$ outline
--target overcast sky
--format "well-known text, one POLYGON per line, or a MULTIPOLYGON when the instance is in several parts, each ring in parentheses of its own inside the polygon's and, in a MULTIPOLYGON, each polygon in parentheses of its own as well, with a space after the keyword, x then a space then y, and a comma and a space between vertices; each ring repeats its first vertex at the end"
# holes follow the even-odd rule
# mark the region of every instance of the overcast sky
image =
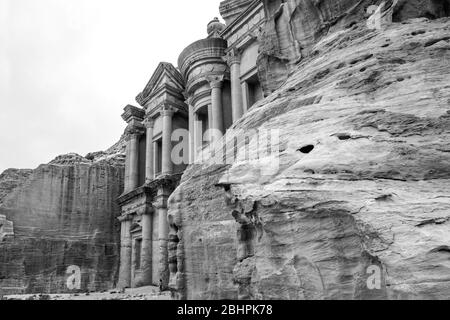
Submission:
POLYGON ((34 168, 53 159, 57 155, 73 152, 85 155, 90 152, 106 149, 117 141, 125 128, 125 124, 120 117, 123 107, 129 103, 136 105, 135 97, 144 87, 160 61, 172 62, 175 66, 179 53, 193 41, 206 37, 206 25, 214 17, 219 16, 218 9, 220 0, 169 0, 165 1, 145 0, 0 0, 0 172, 7 168, 34 168))

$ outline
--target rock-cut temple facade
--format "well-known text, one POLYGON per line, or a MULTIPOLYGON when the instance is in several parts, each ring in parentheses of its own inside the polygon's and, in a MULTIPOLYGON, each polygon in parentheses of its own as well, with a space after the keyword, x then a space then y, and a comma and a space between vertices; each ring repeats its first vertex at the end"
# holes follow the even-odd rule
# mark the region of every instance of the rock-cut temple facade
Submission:
POLYGON ((261 32, 265 18, 262 1, 257 0, 229 0, 221 2, 220 11, 226 24, 221 23, 217 17, 207 25, 207 37, 193 43, 183 50, 178 59, 178 68, 167 62, 161 62, 143 90, 136 98, 139 107, 129 105, 125 107, 122 117, 127 124, 126 133, 127 138, 125 180, 124 192, 118 200, 121 210, 121 254, 118 286, 122 288, 155 285, 169 288, 169 230, 167 217, 168 199, 177 186, 187 165, 196 161, 199 153, 214 139, 223 134, 251 108, 254 103, 263 98, 263 92, 258 76, 257 67, 258 45, 257 39, 261 32), (172 157, 173 150, 183 139, 186 145, 181 152, 180 161, 172 157), (176 140, 177 132, 188 132, 188 136, 176 140))

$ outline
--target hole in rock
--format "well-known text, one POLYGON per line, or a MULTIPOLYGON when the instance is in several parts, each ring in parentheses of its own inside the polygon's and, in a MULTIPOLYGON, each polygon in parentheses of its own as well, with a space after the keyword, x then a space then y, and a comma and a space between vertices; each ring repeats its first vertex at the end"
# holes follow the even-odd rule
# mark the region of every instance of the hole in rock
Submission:
POLYGON ((297 150, 301 152, 301 153, 308 154, 315 148, 314 145, 308 145, 303 147, 299 149, 297 150))
POLYGON ((404 78, 403 77, 399 77, 398 76, 397 81, 400 82, 404 81, 404 78))
POLYGON ((372 58, 374 55, 372 54, 368 54, 364 56, 363 57, 364 60, 368 60, 372 58))
POLYGON ((391 194, 386 194, 375 198, 376 201, 387 201, 392 200, 393 195, 391 194))
POLYGON ((336 135, 340 141, 341 139, 342 141, 351 139, 351 135, 343 133, 338 134, 336 135))
POLYGON ((340 69, 346 66, 347 65, 343 62, 341 62, 336 68, 336 69, 340 69))
POLYGON ((438 247, 432 250, 431 253, 450 253, 450 247, 448 246, 441 246, 439 247, 438 247))
POLYGON ((364 67, 360 69, 360 72, 363 72, 367 70, 367 69, 368 68, 364 67))
POLYGON ((346 26, 346 29, 349 29, 356 25, 358 23, 356 21, 352 21, 351 23, 346 26))
POLYGON ((380 47, 385 48, 390 46, 390 44, 388 43, 384 44, 380 47))
POLYGON ((423 34, 427 31, 423 30, 417 30, 419 31, 415 31, 411 33, 412 36, 421 35, 419 34, 423 34))

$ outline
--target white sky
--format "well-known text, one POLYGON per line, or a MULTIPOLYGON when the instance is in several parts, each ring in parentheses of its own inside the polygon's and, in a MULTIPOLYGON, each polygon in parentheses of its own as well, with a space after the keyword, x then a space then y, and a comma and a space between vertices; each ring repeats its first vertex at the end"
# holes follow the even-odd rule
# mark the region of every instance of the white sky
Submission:
POLYGON ((160 60, 170 62, 176 66, 178 55, 190 43, 206 37, 206 25, 214 17, 219 17, 218 7, 221 0, 168 0, 164 1, 146 0, 0 0, 0 172, 7 168, 34 168, 53 159, 57 155, 75 152, 84 155, 90 152, 106 149, 118 140, 125 127, 121 117, 123 107, 128 103, 136 105, 135 97, 145 86, 160 60))

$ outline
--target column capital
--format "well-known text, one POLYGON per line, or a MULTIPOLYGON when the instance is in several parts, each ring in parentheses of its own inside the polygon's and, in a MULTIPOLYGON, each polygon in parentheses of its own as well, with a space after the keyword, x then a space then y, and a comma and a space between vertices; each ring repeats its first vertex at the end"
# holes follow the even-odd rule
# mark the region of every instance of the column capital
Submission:
POLYGON ((160 209, 166 209, 168 204, 167 199, 169 197, 165 196, 161 196, 161 195, 156 197, 155 202, 152 203, 152 204, 154 208, 159 210, 160 209))
POLYGON ((153 213, 154 212, 154 208, 151 206, 147 206, 145 207, 140 209, 136 211, 136 213, 138 216, 149 215, 153 213))
POLYGON ((136 140, 140 138, 142 135, 142 133, 130 133, 132 134, 128 134, 126 137, 126 141, 136 140))
POLYGON ((139 136, 145 133, 144 126, 141 124, 137 125, 133 124, 129 124, 125 130, 126 135, 130 136, 135 135, 139 136))
POLYGON ((163 104, 161 108, 161 116, 163 117, 167 116, 172 117, 176 111, 176 109, 171 106, 167 104, 163 104))
POLYGON ((193 98, 193 96, 188 96, 190 97, 187 97, 185 102, 188 106, 192 106, 193 98))
POLYGON ((222 76, 218 76, 210 77, 207 79, 210 85, 211 89, 218 88, 222 88, 224 79, 224 78, 223 74, 222 76))
POLYGON ((143 125, 144 125, 146 129, 153 129, 154 127, 155 120, 152 118, 146 118, 145 120, 144 118, 143 125))
POLYGON ((240 64, 241 60, 241 54, 240 50, 236 49, 231 49, 226 55, 223 59, 230 67, 235 64, 240 64))

